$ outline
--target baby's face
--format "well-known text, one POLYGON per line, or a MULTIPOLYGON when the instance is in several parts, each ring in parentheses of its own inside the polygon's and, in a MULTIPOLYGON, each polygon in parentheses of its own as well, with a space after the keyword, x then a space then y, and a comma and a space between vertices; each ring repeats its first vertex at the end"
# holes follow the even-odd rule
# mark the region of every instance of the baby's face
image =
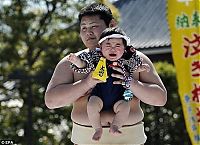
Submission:
POLYGON ((125 49, 122 38, 111 38, 107 39, 101 43, 101 47, 103 56, 107 59, 111 61, 116 61, 121 58, 123 54, 125 49))

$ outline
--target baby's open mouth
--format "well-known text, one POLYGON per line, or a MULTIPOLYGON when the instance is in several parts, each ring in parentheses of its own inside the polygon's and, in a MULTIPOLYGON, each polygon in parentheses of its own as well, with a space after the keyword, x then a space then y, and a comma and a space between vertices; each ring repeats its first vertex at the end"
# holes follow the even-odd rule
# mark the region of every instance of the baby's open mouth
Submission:
POLYGON ((109 54, 109 56, 114 57, 117 55, 115 54, 109 54))

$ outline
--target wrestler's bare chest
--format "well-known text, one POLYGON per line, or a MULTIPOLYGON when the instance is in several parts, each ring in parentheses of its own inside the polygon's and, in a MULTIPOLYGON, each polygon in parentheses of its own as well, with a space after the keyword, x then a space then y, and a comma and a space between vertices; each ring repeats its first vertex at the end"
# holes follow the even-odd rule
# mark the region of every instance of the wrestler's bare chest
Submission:
MULTIPOLYGON (((90 125, 89 120, 87 114, 87 108, 88 96, 90 94, 88 94, 86 95, 85 95, 81 97, 77 100, 75 101, 73 105, 73 109, 71 115, 72 120, 75 122, 86 125, 90 125)), ((108 122, 113 119, 113 114, 114 116, 113 112, 106 112, 101 115, 101 117, 102 121, 101 119, 103 125, 107 125, 107 121, 108 122)), ((74 80, 75 82, 79 80, 81 80, 87 77, 88 74, 84 74, 74 73, 74 80)), ((134 105, 131 107, 135 106, 134 107, 138 106, 138 107, 140 106, 138 100, 134 101, 135 100, 132 100, 134 105)), ((134 76, 134 78, 139 79, 139 73, 136 73, 132 76, 134 76)))

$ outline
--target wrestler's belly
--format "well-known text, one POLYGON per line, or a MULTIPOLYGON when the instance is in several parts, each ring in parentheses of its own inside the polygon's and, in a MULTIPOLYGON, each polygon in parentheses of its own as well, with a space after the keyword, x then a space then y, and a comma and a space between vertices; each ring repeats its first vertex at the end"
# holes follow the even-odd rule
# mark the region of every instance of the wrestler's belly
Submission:
MULTIPOLYGON (((82 97, 73 104, 73 108, 72 110, 71 117, 72 121, 73 121, 80 124, 85 125, 91 125, 89 119, 88 120, 87 109, 87 104, 88 100, 87 97, 82 97)), ((140 101, 137 99, 133 99, 131 102, 131 110, 129 116, 129 117, 125 123, 123 124, 126 125, 131 125, 139 122, 143 119, 144 115, 142 110, 140 106, 140 101)), ((112 110, 111 111, 107 111, 101 112, 101 120, 102 126, 108 126, 108 122, 111 123, 115 114, 114 113, 112 110)))

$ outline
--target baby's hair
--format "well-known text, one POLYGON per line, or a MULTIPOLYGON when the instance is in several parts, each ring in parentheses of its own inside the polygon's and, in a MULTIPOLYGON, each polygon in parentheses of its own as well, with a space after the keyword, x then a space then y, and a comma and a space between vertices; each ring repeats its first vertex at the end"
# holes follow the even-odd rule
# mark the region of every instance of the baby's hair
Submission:
MULTIPOLYGON (((120 34, 124 36, 126 36, 126 34, 121 28, 117 27, 110 27, 108 28, 107 28, 102 32, 99 40, 100 40, 105 37, 113 34, 120 34)), ((125 47, 127 47, 127 41, 126 40, 122 38, 124 46, 125 47)))

